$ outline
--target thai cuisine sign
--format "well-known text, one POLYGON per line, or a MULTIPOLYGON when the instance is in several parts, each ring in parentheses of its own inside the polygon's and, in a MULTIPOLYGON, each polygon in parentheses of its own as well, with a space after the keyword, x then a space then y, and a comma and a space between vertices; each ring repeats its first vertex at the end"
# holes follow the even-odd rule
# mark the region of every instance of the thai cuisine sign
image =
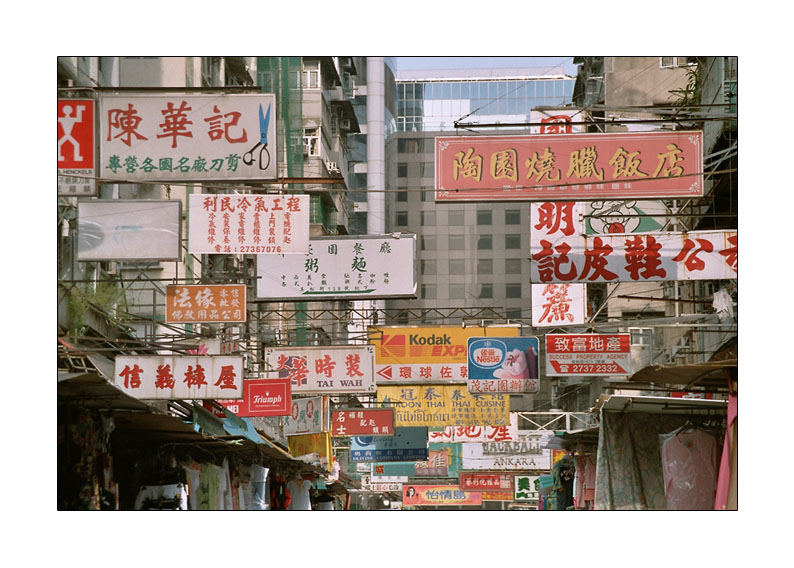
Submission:
POLYGON ((436 201, 545 200, 561 199, 586 201, 600 199, 696 197, 703 195, 702 132, 672 132, 582 133, 528 136, 461 136, 436 138, 436 201))

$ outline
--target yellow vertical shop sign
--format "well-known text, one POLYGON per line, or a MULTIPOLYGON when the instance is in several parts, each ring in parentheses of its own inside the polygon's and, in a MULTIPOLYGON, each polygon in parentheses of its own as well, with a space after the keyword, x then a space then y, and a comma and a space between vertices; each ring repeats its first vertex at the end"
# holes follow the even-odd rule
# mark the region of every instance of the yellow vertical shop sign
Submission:
POLYGON ((378 386, 377 399, 383 406, 394 407, 395 427, 420 426, 436 427, 457 426, 497 426, 510 424, 509 394, 473 394, 468 392, 466 385, 396 385, 394 386, 378 386))
POLYGON ((321 432, 323 433, 307 434, 292 436, 288 436, 288 446, 290 454, 296 458, 307 454, 316 453, 320 456, 329 472, 333 472, 333 465, 332 442, 330 432, 321 432))

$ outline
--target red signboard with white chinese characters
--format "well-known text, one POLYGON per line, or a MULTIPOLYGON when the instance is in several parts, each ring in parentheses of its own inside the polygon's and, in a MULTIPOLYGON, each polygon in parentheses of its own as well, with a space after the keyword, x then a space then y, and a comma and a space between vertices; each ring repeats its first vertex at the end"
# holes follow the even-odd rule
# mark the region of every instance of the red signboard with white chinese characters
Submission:
POLYGON ((203 285, 168 285, 166 292, 166 323, 172 323, 240 323, 246 321, 246 286, 241 284, 223 285, 201 284, 203 285))
POLYGON ((374 409, 357 409, 339 409, 331 412, 332 426, 332 436, 394 436, 394 414, 392 408, 374 409))
POLYGON ((628 375, 632 374, 631 361, 630 334, 549 334, 545 335, 546 347, 546 376, 617 375, 628 375))
POLYGON ((436 201, 541 200, 557 199, 578 200, 645 198, 694 197, 703 195, 702 132, 690 131, 671 132, 595 133, 560 134, 553 136, 465 136, 436 138, 436 201))
POLYGON ((186 356, 161 356, 116 356, 115 361, 115 386, 130 396, 141 399, 241 399, 243 394, 243 365, 241 356, 218 356, 208 355, 186 356))
POLYGON ((239 400, 219 399, 217 402, 239 417, 251 417, 284 416, 289 415, 291 404, 291 391, 288 379, 248 379, 243 382, 243 398, 239 400))
POLYGON ((95 173, 95 130, 94 101, 90 99, 58 99, 58 195, 92 195, 96 193, 95 173))
POLYGON ((464 472, 460 472, 459 483, 461 489, 471 491, 510 491, 512 495, 514 473, 492 473, 486 472, 482 473, 464 472))

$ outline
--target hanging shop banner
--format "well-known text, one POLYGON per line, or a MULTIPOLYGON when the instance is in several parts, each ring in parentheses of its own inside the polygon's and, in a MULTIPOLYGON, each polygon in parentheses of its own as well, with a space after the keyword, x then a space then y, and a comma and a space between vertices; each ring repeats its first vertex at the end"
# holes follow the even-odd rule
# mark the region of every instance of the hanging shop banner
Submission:
POLYGON ((579 200, 647 198, 691 198, 703 195, 702 132, 672 132, 602 133, 579 133, 550 136, 476 136, 436 137, 436 201, 548 200, 553 199, 579 200))
POLYGON ((573 325, 583 325, 585 321, 586 289, 584 284, 553 283, 549 284, 531 284, 532 318, 532 327, 559 327, 573 325))
POLYGON ((243 362, 240 356, 223 356, 201 355, 199 356, 116 356, 115 361, 115 386, 127 394, 138 399, 241 399, 243 395, 243 362))
POLYGON ((225 180, 277 180, 276 100, 273 94, 197 95, 178 94, 109 95, 99 97, 100 149, 101 175, 102 179, 137 182, 171 182, 225 180))
POLYGON ((403 482, 407 482, 409 477, 444 477, 457 478, 462 463, 460 443, 428 443, 428 460, 400 462, 372 462, 371 467, 372 475, 387 478, 397 478, 406 477, 403 482), (442 475, 436 475, 443 470, 447 471, 442 475))
POLYGON ((520 326, 475 326, 463 328, 459 326, 442 326, 432 327, 369 326, 368 331, 371 344, 376 347, 375 358, 375 380, 378 385, 399 384, 413 384, 466 383, 468 375, 467 350, 467 341, 469 337, 493 336, 498 337, 517 337, 520 331, 520 326))
POLYGON ((90 196, 96 194, 95 129, 94 99, 57 99, 58 125, 58 196, 90 196))
POLYGON ((461 472, 459 476, 459 484, 461 489, 469 491, 510 491, 511 495, 510 500, 512 500, 513 482, 513 474, 494 472, 461 472))
POLYGON ((509 424, 509 394, 486 394, 470 393, 465 386, 447 385, 420 385, 408 386, 379 386, 377 390, 377 400, 382 405, 392 405, 395 409, 395 426, 433 426, 437 427, 477 425, 484 426, 492 425, 496 426, 509 424))
POLYGON ((278 255, 257 256, 257 295, 258 299, 278 300, 353 299, 415 297, 417 288, 415 271, 416 235, 397 233, 393 235, 366 235, 351 237, 323 237, 310 239, 307 254, 278 255))
POLYGON ((477 338, 473 337, 468 339, 468 390, 473 393, 539 393, 539 341, 537 337, 525 337, 477 338))
POLYGON ((246 286, 242 284, 221 285, 204 284, 200 285, 167 285, 166 292, 166 323, 214 323, 218 322, 241 323, 246 321, 246 286))
POLYGON ((470 492, 462 490, 458 485, 412 485, 404 484, 403 489, 403 506, 430 505, 482 505, 481 493, 477 492, 470 492))
POLYGON ((77 206, 77 261, 149 260, 173 260, 177 261, 181 259, 181 200, 113 200, 80 201, 77 206))
POLYGON ((632 374, 630 334, 626 333, 617 334, 547 334, 545 338, 546 376, 575 376, 628 375, 632 374))
POLYGON ((566 282, 638 282, 681 280, 709 280, 736 279, 738 267, 738 231, 693 231, 686 233, 672 232, 571 237, 556 245, 540 240, 541 249, 531 249, 530 266, 530 280, 535 283, 566 282))
POLYGON ((540 476, 526 475, 514 475, 514 495, 513 500, 518 502, 535 501, 539 500, 539 493, 537 483, 540 476))
POLYGON ((367 345, 350 345, 345 347, 323 346, 293 347, 287 348, 265 348, 265 361, 269 370, 278 372, 279 377, 292 379, 292 394, 363 393, 375 392, 376 388, 373 379, 374 347, 367 345))
POLYGON ((530 127, 530 134, 568 134, 584 132, 584 124, 573 124, 583 122, 589 117, 589 113, 581 109, 559 108, 545 108, 542 110, 530 110, 530 122, 534 125, 530 127))
POLYGON ((283 427, 285 436, 291 436, 305 434, 317 434, 328 430, 330 421, 328 417, 328 406, 325 398, 321 396, 316 397, 292 398, 291 406, 289 415, 285 417, 283 427))
POLYGON ((394 436, 385 437, 381 436, 359 436, 351 438, 350 449, 350 458, 352 462, 374 462, 378 461, 387 462, 424 460, 428 458, 427 437, 427 429, 423 427, 410 427, 406 428, 396 428, 394 436))
POLYGON ((428 428, 428 438, 429 442, 476 442, 499 441, 516 441, 518 438, 518 414, 514 412, 510 412, 510 422, 508 425, 494 426, 449 426, 442 428, 428 428))
POLYGON ((263 195, 241 194, 229 195, 193 194, 189 196, 188 252, 192 254, 264 254, 268 255, 297 253, 304 254, 308 252, 309 232, 309 209, 310 197, 306 195, 263 195))
POLYGON ((512 470, 547 470, 551 468, 551 452, 543 447, 554 432, 538 433, 525 431, 520 433, 519 442, 498 442, 462 443, 462 469, 467 470, 487 470, 491 471, 512 470))
POLYGON ((403 489, 403 482, 387 482, 375 481, 376 478, 364 474, 361 479, 361 488, 363 491, 384 492, 391 492, 402 493, 403 489))
POLYGON ((332 435, 336 437, 343 436, 395 436, 394 421, 394 412, 392 408, 352 408, 350 409, 340 409, 331 411, 332 435))
POLYGON ((289 379, 248 379, 243 381, 243 398, 239 400, 218 399, 217 402, 239 417, 285 416, 289 414, 291 406, 291 393, 289 379))
POLYGON ((317 434, 307 434, 288 437, 288 449, 290 454, 296 458, 315 455, 318 456, 320 462, 324 468, 331 472, 333 471, 333 462, 332 439, 329 431, 317 434))

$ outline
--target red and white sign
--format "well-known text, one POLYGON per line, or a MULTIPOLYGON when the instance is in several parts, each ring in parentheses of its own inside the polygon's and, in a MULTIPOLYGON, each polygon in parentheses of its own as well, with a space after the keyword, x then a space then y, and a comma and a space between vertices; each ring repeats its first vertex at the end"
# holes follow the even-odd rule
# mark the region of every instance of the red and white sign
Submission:
POLYGON ((546 376, 619 375, 628 375, 632 373, 631 361, 630 334, 549 334, 545 335, 546 347, 546 376))
POLYGON ((307 253, 309 246, 309 195, 262 195, 244 194, 226 195, 194 194, 189 196, 188 251, 192 254, 270 254, 307 253))
POLYGON ((242 284, 221 285, 204 284, 200 285, 168 285, 166 292, 166 323, 210 323, 217 322, 238 323, 246 321, 246 287, 242 284))
POLYGON ((461 136, 436 138, 436 201, 548 200, 559 199, 582 200, 644 198, 695 197, 703 195, 702 132, 673 132, 583 133, 529 136, 461 136))
POLYGON ((369 345, 352 345, 344 347, 320 346, 285 348, 265 348, 265 361, 271 371, 279 371, 279 377, 290 379, 293 394, 364 393, 373 393, 377 390, 373 379, 374 355, 374 347, 369 345))
POLYGON ((216 401, 239 417, 251 417, 284 416, 289 415, 291 404, 291 391, 288 379, 248 379, 243 382, 243 400, 232 400, 222 399, 216 401))
POLYGON ((518 413, 510 413, 509 425, 495 426, 449 426, 442 428, 428 428, 428 441, 432 443, 477 442, 493 442, 518 441, 518 413))
POLYGON ((94 101, 90 99, 58 99, 58 195, 92 195, 96 193, 95 174, 95 128, 94 101))
POLYGON ((330 419, 328 411, 328 404, 322 396, 313 397, 293 398, 290 412, 288 416, 284 419, 283 430, 285 436, 289 436, 321 433, 327 431, 330 427, 330 419))
POLYGON ((510 491, 512 497, 514 473, 484 473, 460 472, 459 483, 461 489, 471 491, 510 491))
POLYGON ((343 409, 331 411, 332 431, 332 436, 394 436, 394 412, 392 408, 383 408, 381 409, 343 409))
POLYGON ((240 399, 243 395, 243 362, 240 356, 223 356, 199 355, 197 356, 119 356, 115 358, 115 386, 130 396, 141 399, 240 399))

